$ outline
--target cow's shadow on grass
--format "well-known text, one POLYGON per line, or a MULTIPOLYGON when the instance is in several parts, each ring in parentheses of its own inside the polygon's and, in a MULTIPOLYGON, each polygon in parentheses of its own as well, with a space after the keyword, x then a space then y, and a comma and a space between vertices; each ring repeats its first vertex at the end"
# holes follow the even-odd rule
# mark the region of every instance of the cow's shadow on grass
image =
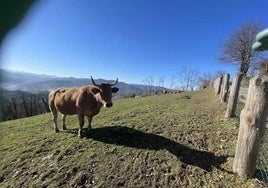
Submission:
POLYGON ((147 133, 124 126, 105 126, 107 127, 93 128, 88 135, 83 134, 88 138, 106 143, 120 145, 133 148, 154 150, 158 151, 159 150, 167 150, 179 159, 183 163, 199 167, 207 171, 212 171, 213 167, 223 170, 220 165, 226 162, 228 156, 217 156, 211 152, 196 150, 198 149, 193 149, 164 137, 150 133, 147 133))

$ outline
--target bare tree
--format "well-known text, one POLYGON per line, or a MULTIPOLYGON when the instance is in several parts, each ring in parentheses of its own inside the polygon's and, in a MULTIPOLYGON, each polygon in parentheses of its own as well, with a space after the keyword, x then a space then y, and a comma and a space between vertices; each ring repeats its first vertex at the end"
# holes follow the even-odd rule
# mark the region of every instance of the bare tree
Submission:
POLYGON ((145 83, 146 89, 146 95, 152 95, 153 80, 153 77, 151 76, 147 76, 143 81, 144 85, 145 83))
POLYGON ((199 78, 199 74, 197 70, 194 70, 187 67, 182 67, 180 71, 178 73, 179 82, 179 86, 182 90, 187 91, 191 90, 191 91, 195 90, 193 89, 198 86, 199 78))
POLYGON ((145 79, 145 80, 148 84, 149 95, 152 95, 153 79, 153 77, 151 76, 147 76, 145 79))
POLYGON ((40 94, 41 100, 43 104, 44 108, 44 112, 50 112, 50 111, 48 103, 48 96, 49 92, 41 92, 40 94))
POLYGON ((20 98, 22 102, 23 107, 26 114, 26 117, 30 117, 30 112, 28 104, 28 98, 24 92, 20 92, 20 98))
POLYGON ((143 82, 145 86, 145 94, 147 97, 148 93, 149 88, 148 90, 149 87, 146 79, 144 79, 143 82))
POLYGON ((163 89, 164 85, 165 77, 166 76, 162 75, 159 80, 159 88, 163 89))
POLYGON ((15 111, 14 109, 14 105, 12 99, 7 99, 9 100, 6 100, 5 109, 6 113, 5 113, 7 121, 8 120, 17 119, 16 109, 15 111))
POLYGON ((199 79, 199 72, 196 70, 191 70, 190 72, 191 76, 189 82, 189 87, 191 91, 193 91, 195 87, 196 89, 198 87, 199 79))
POLYGON ((268 58, 265 58, 259 61, 255 64, 254 63, 254 67, 253 69, 256 73, 257 71, 259 75, 267 74, 268 72, 268 58))
POLYGON ((3 117, 0 117, 0 121, 3 121, 15 119, 32 116, 35 115, 47 112, 49 112, 48 99, 48 91, 43 91, 39 93, 30 93, 22 91, 18 91, 10 92, 5 91, 5 95, 1 98, 0 102, 2 103, 2 107, 0 110, 0 115, 3 117))
POLYGON ((210 72, 205 72, 207 73, 204 73, 202 77, 199 78, 199 83, 200 87, 205 86, 209 87, 212 86, 213 82, 214 82, 214 78, 210 72))
POLYGON ((173 73, 171 80, 170 87, 171 91, 175 85, 175 81, 176 77, 173 73))
POLYGON ((11 99, 13 106, 13 112, 14 116, 13 114, 13 119, 17 119, 18 117, 17 102, 18 104, 17 99, 16 97, 11 97, 10 101, 11 99))
POLYGON ((226 117, 231 117, 235 116, 235 110, 240 87, 243 75, 244 77, 248 71, 250 66, 260 57, 260 53, 252 50, 252 46, 255 41, 256 34, 261 30, 261 26, 259 24, 250 22, 243 25, 238 29, 231 33, 223 45, 223 48, 219 56, 219 60, 223 63, 238 65, 239 69, 235 79, 233 79, 233 82, 227 108, 228 113, 226 113, 226 117))
POLYGON ((262 27, 261 28, 260 24, 250 22, 243 25, 237 30, 236 30, 232 33, 231 33, 223 45, 223 48, 219 56, 219 60, 223 63, 231 64, 235 65, 239 65, 239 73, 243 73, 243 77, 247 73, 250 66, 251 65, 259 59, 260 55, 260 53, 252 50, 252 45, 255 41, 256 34, 260 31, 262 27))
POLYGON ((225 75, 227 72, 225 71, 218 70, 215 74, 213 79, 215 80, 217 77, 225 75))

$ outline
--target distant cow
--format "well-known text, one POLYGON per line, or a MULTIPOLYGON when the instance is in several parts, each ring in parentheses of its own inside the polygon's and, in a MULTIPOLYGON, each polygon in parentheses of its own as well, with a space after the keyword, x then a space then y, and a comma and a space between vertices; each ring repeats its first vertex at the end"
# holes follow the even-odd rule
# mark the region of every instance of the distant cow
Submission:
POLYGON ((173 94, 178 94, 182 92, 181 90, 175 90, 174 89, 173 94))
POLYGON ((202 85, 202 87, 201 85, 199 89, 202 90, 207 88, 207 86, 206 85, 202 85))
POLYGON ((112 107, 113 103, 112 102, 112 93, 116 93, 119 89, 113 86, 118 82, 118 78, 113 84, 106 83, 96 84, 91 76, 91 81, 94 86, 87 86, 68 88, 59 88, 49 93, 49 107, 53 116, 54 126, 54 131, 59 132, 57 124, 57 120, 58 112, 62 113, 63 125, 63 130, 66 130, 65 120, 67 115, 78 114, 79 124, 78 137, 82 137, 81 132, 84 125, 84 116, 87 116, 88 120, 88 132, 91 128, 91 122, 93 117, 98 114, 102 106, 107 107, 112 107))
POLYGON ((162 90, 163 95, 164 94, 167 94, 169 92, 166 90, 162 90))

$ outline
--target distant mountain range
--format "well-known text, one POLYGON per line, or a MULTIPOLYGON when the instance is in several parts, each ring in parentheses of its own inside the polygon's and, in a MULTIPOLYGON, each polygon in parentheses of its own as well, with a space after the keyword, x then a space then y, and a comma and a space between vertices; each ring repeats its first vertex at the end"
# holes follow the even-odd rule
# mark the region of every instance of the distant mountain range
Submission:
MULTIPOLYGON (((49 91, 56 88, 61 87, 71 87, 87 85, 91 85, 91 80, 88 78, 61 77, 57 77, 52 75, 45 75, 29 73, 25 72, 13 71, 2 69, 0 69, 0 73, 2 80, 1 87, 6 90, 18 90, 30 92, 45 91, 49 91)), ((128 84, 120 81, 116 84, 119 89, 118 95, 128 95, 133 94, 138 95, 145 94, 147 86, 139 84, 128 84)), ((107 82, 113 82, 113 80, 94 79, 96 83, 107 82)), ((152 86, 152 91, 159 91, 163 89, 160 87, 152 86)))

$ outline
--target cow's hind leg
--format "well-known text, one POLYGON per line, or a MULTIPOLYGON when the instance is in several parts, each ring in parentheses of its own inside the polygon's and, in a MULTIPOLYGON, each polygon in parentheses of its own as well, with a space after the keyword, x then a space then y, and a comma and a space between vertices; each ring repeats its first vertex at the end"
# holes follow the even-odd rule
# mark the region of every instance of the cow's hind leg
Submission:
POLYGON ((87 116, 88 122, 88 134, 90 132, 91 128, 91 126, 92 116, 87 116))
POLYGON ((63 126, 63 130, 66 130, 66 123, 65 125, 66 117, 68 115, 62 114, 62 118, 63 126))
POLYGON ((78 136, 79 137, 81 138, 82 136, 82 131, 84 124, 84 115, 80 114, 78 114, 79 125, 78 136))
POLYGON ((51 110, 52 116, 53 116, 54 128, 55 133, 58 132, 59 132, 59 130, 57 124, 58 111, 56 110, 51 110))

